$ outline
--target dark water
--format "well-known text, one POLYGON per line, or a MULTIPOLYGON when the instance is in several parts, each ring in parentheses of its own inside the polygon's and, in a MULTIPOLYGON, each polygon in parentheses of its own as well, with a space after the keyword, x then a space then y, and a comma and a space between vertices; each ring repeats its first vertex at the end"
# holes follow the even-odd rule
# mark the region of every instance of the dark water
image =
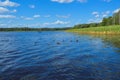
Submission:
POLYGON ((63 32, 0 32, 0 80, 120 80, 120 36, 100 36, 80 35, 71 33, 63 32))

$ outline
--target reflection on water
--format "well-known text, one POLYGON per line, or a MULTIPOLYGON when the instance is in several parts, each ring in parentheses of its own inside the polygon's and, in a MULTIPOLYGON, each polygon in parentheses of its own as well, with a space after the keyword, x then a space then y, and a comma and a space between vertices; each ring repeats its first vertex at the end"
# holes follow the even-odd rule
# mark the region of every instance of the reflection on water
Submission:
MULTIPOLYGON (((92 37, 93 38, 98 38, 102 40, 105 45, 105 47, 111 46, 110 47, 112 46, 119 50, 120 46, 120 35, 107 35, 101 34, 103 35, 98 34, 94 34, 90 35, 87 34, 87 35, 92 37)), ((83 36, 81 35, 86 35, 84 34, 80 35, 82 34, 79 34, 75 33, 75 34, 83 36)))
POLYGON ((80 35, 71 33, 63 32, 1 32, 0 35, 0 80, 120 80, 120 37, 118 36, 109 36, 101 35, 103 36, 80 35))
POLYGON ((106 45, 110 45, 115 47, 119 49, 118 50, 120 53, 119 47, 120 49, 120 35, 91 35, 95 37, 101 38, 106 45))

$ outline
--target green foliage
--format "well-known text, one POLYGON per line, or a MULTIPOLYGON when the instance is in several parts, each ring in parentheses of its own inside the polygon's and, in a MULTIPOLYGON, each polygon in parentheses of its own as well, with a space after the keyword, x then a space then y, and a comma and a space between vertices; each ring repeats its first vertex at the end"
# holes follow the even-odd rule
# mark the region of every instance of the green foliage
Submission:
POLYGON ((75 32, 82 33, 86 33, 91 34, 89 33, 93 34, 96 33, 94 34, 98 33, 99 35, 99 33, 104 34, 120 34, 120 25, 113 25, 111 26, 104 26, 94 27, 86 28, 74 29, 66 30, 69 32, 75 32))
POLYGON ((118 13, 114 13, 112 17, 104 18, 103 19, 101 25, 102 23, 102 26, 115 25, 120 25, 120 11, 116 12, 118 13))
POLYGON ((115 25, 120 25, 120 10, 118 13, 114 13, 113 18, 113 20, 115 25))
POLYGON ((74 26, 75 29, 83 28, 96 27, 100 25, 99 23, 92 23, 88 24, 79 24, 74 26))
POLYGON ((74 26, 74 29, 84 28, 93 27, 103 26, 116 25, 120 25, 120 11, 118 11, 118 12, 113 14, 113 16, 103 18, 102 22, 101 23, 97 23, 83 24, 79 24, 74 26))

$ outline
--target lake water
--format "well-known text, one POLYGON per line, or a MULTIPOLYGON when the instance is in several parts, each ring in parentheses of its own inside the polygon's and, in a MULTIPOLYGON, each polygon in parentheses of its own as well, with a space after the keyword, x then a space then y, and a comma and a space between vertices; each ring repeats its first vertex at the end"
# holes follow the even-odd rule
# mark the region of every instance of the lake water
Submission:
POLYGON ((120 36, 109 35, 105 36, 87 35, 83 35, 71 33, 63 32, 0 32, 0 80, 120 80, 120 36))

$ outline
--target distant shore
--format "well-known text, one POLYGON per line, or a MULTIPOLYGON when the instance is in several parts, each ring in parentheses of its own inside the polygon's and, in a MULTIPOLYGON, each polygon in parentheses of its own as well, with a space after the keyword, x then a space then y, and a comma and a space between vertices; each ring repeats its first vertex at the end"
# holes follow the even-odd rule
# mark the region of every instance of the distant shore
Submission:
POLYGON ((9 32, 18 31, 19 32, 24 31, 28 32, 29 31, 39 31, 37 32, 42 31, 53 31, 66 30, 70 29, 72 27, 59 28, 33 28, 25 27, 19 28, 21 27, 17 27, 15 28, 0 28, 0 32, 9 32))

